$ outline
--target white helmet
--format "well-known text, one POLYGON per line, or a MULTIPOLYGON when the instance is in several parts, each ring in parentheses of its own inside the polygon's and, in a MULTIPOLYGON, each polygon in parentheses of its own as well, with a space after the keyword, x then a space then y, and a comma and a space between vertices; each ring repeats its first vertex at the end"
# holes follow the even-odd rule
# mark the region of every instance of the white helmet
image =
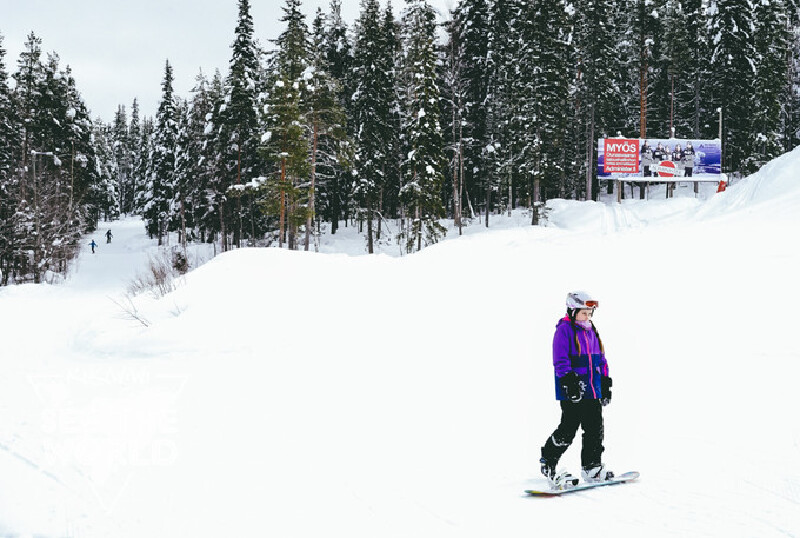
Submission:
POLYGON ((599 302, 586 292, 582 291, 569 292, 566 299, 566 305, 568 310, 593 309, 599 307, 599 302))

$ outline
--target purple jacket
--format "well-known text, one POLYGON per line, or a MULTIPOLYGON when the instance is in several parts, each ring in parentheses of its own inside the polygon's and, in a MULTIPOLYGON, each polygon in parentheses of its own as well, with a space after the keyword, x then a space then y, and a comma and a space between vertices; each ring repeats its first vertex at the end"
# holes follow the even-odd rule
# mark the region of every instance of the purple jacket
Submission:
POLYGON ((569 318, 565 316, 557 324, 553 342, 553 361, 555 373, 556 400, 566 400, 559 379, 571 371, 576 373, 586 388, 583 398, 590 399, 601 399, 601 377, 609 375, 607 362, 596 333, 593 329, 585 329, 578 324, 573 325, 569 318))

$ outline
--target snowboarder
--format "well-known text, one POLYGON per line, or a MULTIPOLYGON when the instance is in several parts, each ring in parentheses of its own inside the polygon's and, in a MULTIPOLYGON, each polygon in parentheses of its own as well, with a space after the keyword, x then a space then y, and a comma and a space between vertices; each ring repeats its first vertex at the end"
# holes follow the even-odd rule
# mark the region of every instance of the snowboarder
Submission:
POLYGON ((113 235, 110 229, 109 229, 106 234, 107 239, 107 243, 111 243, 111 238, 112 240, 113 235))
POLYGON ((98 246, 94 240, 92 240, 90 244, 92 250, 93 255, 95 252, 95 248, 98 246))
POLYGON ((556 472, 556 465, 573 440, 580 426, 583 430, 581 459, 583 479, 587 482, 598 482, 610 479, 613 475, 602 462, 604 430, 602 408, 610 402, 612 381, 610 377, 602 343, 592 320, 593 314, 600 303, 586 292, 578 291, 567 294, 566 300, 567 314, 557 324, 553 342, 553 361, 555 372, 555 393, 561 407, 561 422, 541 449, 541 471, 554 489, 578 483, 568 472, 556 472))

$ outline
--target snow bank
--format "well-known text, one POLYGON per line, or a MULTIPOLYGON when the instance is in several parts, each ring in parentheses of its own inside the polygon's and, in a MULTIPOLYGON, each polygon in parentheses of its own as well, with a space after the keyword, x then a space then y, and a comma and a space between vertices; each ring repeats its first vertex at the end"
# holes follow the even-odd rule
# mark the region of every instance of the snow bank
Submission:
MULTIPOLYGON (((793 291, 800 254, 792 248, 800 220, 797 186, 800 155, 795 151, 719 195, 707 192, 665 200, 627 200, 622 204, 551 201, 547 226, 530 227, 530 215, 493 216, 489 232, 477 223, 414 256, 400 256, 396 245, 384 244, 385 255, 363 256, 363 238, 352 228, 322 239, 323 254, 252 248, 223 254, 186 276, 166 298, 139 296, 132 304, 148 326, 130 318, 118 304, 126 284, 155 248, 135 220, 114 225, 114 243, 98 250, 81 256, 78 270, 66 286, 0 288, 0 318, 7 359, 0 364, 0 535, 99 537, 197 537, 244 534, 295 537, 342 535, 353 537, 509 537, 527 533, 555 535, 582 524, 599 536, 792 536, 800 526, 800 435, 793 389, 800 363, 776 306, 793 291), (606 461, 616 471, 640 470, 641 481, 553 500, 522 497, 523 489, 543 486, 538 471, 539 448, 558 421, 550 359, 552 333, 568 289, 589 289, 602 300, 596 317, 615 382, 613 403, 606 410, 606 461)), ((574 472, 579 466, 579 438, 561 462, 574 472)))

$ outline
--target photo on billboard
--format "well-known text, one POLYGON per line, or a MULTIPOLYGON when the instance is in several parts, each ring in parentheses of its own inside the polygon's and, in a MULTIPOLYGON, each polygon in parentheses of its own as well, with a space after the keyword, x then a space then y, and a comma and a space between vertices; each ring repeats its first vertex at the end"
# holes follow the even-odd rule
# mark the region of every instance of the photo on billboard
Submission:
POLYGON ((721 172, 721 145, 718 139, 709 140, 695 139, 661 139, 657 138, 643 139, 608 138, 598 140, 598 175, 600 179, 653 178, 653 182, 664 181, 719 181, 721 172))

